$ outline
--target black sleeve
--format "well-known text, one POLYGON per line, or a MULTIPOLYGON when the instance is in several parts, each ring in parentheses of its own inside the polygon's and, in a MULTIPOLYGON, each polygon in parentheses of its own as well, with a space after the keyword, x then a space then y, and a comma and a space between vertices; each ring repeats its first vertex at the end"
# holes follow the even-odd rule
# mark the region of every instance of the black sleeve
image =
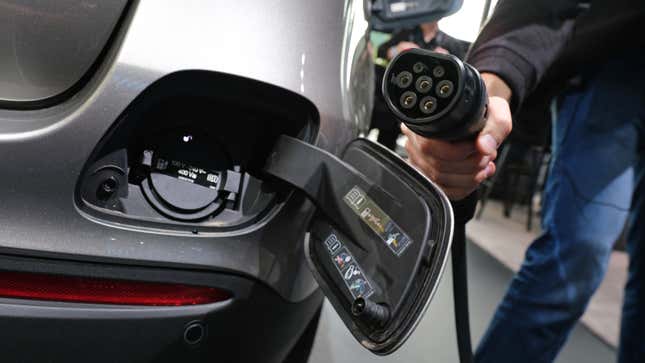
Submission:
POLYGON ((465 58, 471 43, 457 39, 455 44, 454 45, 454 54, 458 55, 459 58, 463 60, 465 58))
POLYGON ((393 46, 395 46, 402 41, 408 41, 411 31, 409 30, 404 30, 396 33, 387 41, 383 43, 378 47, 377 54, 379 58, 387 59, 387 51, 393 46))
POLYGON ((468 62, 474 66, 481 72, 487 72, 496 74, 507 82, 513 93, 511 104, 512 110, 515 112, 524 99, 538 84, 551 64, 557 59, 571 35, 576 18, 589 4, 589 0, 500 0, 493 14, 475 42, 468 56, 468 62))
POLYGON ((454 55, 460 59, 464 59, 471 44, 469 42, 458 39, 451 36, 441 31, 437 35, 438 45, 446 49, 450 54, 454 55))

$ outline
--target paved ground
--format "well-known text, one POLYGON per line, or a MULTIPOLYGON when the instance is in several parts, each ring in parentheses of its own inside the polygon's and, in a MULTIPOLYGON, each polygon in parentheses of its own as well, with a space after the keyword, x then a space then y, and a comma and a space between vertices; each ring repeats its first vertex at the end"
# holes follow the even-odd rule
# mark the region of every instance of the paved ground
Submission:
MULTIPOLYGON (((358 363, 381 362, 394 362, 419 363, 432 362, 449 363, 458 361, 453 316, 450 266, 446 271, 439 290, 422 322, 407 343, 398 351, 387 357, 378 357, 363 349, 345 328, 340 319, 326 302, 324 306, 318 331, 309 363, 326 363, 347 362, 358 363)), ((509 270, 474 244, 470 244, 468 252, 469 264, 469 279, 471 299, 471 323, 475 342, 479 340, 512 275, 509 270)), ((606 363, 615 361, 615 351, 603 343, 582 326, 578 326, 574 331, 569 342, 557 361, 559 363, 606 363)))

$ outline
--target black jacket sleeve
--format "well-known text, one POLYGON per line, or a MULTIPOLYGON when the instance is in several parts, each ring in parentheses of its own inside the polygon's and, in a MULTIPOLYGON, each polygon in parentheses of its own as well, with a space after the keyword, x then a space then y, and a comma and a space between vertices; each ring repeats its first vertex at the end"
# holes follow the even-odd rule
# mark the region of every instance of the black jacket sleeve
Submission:
POLYGON ((462 60, 464 60, 469 48, 471 44, 469 42, 458 39, 451 36, 439 30, 435 39, 437 40, 437 45, 442 47, 446 49, 451 54, 457 57, 462 60))
POLYGON ((538 84, 548 69, 555 61, 565 46, 572 33, 576 18, 589 4, 589 0, 500 0, 494 12, 470 50, 467 61, 481 72, 493 73, 504 79, 513 92, 511 107, 513 111, 517 110, 525 98, 538 84))

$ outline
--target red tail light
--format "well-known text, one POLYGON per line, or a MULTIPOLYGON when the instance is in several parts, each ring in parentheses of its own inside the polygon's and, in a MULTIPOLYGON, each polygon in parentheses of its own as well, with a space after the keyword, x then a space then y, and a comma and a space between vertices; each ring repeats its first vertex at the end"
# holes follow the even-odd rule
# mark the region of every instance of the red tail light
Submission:
POLYGON ((16 272, 8 272, 0 271, 0 297, 45 300, 70 302, 129 305, 164 306, 181 306, 211 303, 225 300, 231 297, 229 293, 215 288, 171 283, 161 283, 106 279, 16 272))

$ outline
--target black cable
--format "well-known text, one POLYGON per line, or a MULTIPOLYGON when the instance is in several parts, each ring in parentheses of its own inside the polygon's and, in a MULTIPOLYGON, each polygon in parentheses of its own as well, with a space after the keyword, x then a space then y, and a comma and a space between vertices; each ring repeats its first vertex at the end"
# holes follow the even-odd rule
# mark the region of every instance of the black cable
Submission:
POLYGON ((452 266, 453 272, 453 288, 454 300, 455 320, 459 358, 460 363, 473 363, 473 356, 469 318, 466 245, 465 225, 473 216, 475 211, 477 200, 477 193, 475 192, 463 200, 452 203, 455 221, 451 251, 452 266))
POLYGON ((465 229, 465 225, 461 223, 455 226, 451 251, 453 274, 453 287, 454 299, 455 319, 459 357, 461 363, 473 363, 473 355, 471 341, 469 317, 468 296, 467 275, 465 229))

